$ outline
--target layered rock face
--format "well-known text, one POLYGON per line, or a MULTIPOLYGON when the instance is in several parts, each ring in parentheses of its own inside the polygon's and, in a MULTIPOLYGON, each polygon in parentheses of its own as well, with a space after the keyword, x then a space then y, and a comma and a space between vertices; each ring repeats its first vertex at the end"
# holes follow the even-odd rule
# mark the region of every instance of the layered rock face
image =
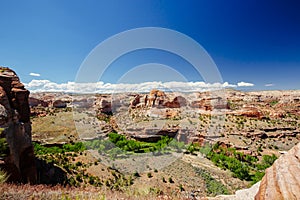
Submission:
POLYGON ((294 147, 286 154, 282 156, 277 160, 275 162, 272 167, 268 168, 265 175, 262 180, 260 185, 259 190, 255 197, 255 200, 267 200, 271 199, 282 200, 288 199, 289 200, 293 200, 300 199, 300 143, 294 147))
POLYGON ((14 71, 8 68, 0 67, 0 126, 3 130, 0 136, 1 137, 6 139, 9 149, 9 154, 4 159, 4 167, 10 176, 9 181, 17 182, 34 183, 36 182, 36 171, 34 151, 31 139, 31 134, 30 111, 28 99, 29 95, 29 91, 25 89, 23 85, 14 71))

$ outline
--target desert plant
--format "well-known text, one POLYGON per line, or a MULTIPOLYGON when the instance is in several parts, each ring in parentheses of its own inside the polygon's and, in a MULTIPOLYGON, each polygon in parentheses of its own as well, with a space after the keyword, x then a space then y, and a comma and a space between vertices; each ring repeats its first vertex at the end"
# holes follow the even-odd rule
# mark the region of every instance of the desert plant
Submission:
POLYGON ((5 138, 0 138, 0 157, 4 157, 8 155, 9 153, 9 148, 5 138))
POLYGON ((4 183, 5 182, 6 182, 9 177, 6 172, 5 172, 1 170, 0 171, 0 184, 4 183))
POLYGON ((134 172, 133 175, 135 177, 140 177, 140 174, 138 172, 134 172))
POLYGON ((147 173, 147 177, 150 178, 152 177, 152 175, 149 171, 149 173, 147 173))

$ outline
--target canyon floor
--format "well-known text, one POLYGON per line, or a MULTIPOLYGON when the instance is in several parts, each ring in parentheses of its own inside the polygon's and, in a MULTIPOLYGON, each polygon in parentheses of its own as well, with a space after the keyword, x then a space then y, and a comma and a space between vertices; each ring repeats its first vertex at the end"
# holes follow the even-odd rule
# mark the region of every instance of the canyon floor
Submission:
POLYGON ((147 94, 128 93, 108 95, 104 94, 92 94, 34 93, 30 96, 29 103, 31 107, 32 137, 34 142, 43 148, 65 148, 64 145, 81 143, 86 146, 79 151, 67 151, 53 154, 45 152, 37 154, 38 158, 63 170, 65 181, 75 187, 97 188, 101 191, 114 191, 125 198, 168 197, 172 199, 177 198, 202 198, 224 194, 234 194, 237 190, 247 188, 259 180, 253 179, 258 165, 265 162, 265 155, 276 158, 284 154, 299 142, 300 136, 300 91, 271 91, 245 92, 227 89, 222 91, 186 93, 170 93, 157 90, 153 90, 147 94), (255 159, 247 164, 254 166, 249 169, 249 173, 252 178, 239 177, 229 168, 215 161, 209 151, 213 151, 215 156, 223 150, 226 150, 225 156, 235 156, 244 166, 248 158, 255 159), (172 138, 164 146, 157 151, 152 149, 164 137, 172 138), (116 133, 125 137, 113 143, 112 133, 116 133), (138 145, 137 149, 131 148, 129 144, 138 145), (213 149, 216 143, 219 149, 213 149), (128 144, 122 146, 121 142, 128 144), (113 146, 107 150, 107 146, 113 146))

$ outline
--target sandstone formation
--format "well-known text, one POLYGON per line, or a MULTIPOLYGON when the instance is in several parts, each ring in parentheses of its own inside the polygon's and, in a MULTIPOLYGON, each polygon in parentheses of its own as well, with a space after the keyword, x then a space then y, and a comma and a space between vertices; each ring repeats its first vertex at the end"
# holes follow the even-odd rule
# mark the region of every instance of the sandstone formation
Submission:
POLYGON ((214 109, 230 109, 228 103, 220 98, 222 97, 207 97, 205 98, 200 98, 200 100, 196 100, 191 102, 190 105, 191 108, 197 108, 208 111, 212 111, 214 109))
POLYGON ((23 84, 22 84, 14 71, 8 68, 0 67, 0 99, 1 115, 0 113, 1 122, 0 127, 4 129, 0 136, 2 138, 6 138, 9 149, 9 154, 4 159, 5 164, 4 165, 5 170, 10 174, 9 181, 36 183, 36 172, 34 152, 31 137, 31 133, 30 112, 28 100, 29 95, 29 91, 25 89, 23 84))
POLYGON ((141 95, 140 97, 140 95, 136 95, 134 99, 130 102, 130 106, 131 108, 135 108, 136 106, 140 104, 141 95))
POLYGON ((148 100, 147 106, 153 107, 154 106, 162 106, 166 98, 166 94, 162 91, 154 89, 150 91, 149 96, 144 97, 148 100))
POLYGON ((283 155, 277 160, 275 162, 272 167, 268 168, 265 175, 262 180, 260 185, 259 190, 255 197, 256 200, 266 200, 273 199, 284 200, 286 199, 291 200, 295 200, 300 199, 300 143, 292 148, 287 154, 283 155))
POLYGON ((101 113, 110 114, 112 113, 112 107, 111 102, 108 101, 104 99, 101 99, 99 107, 101 113))
POLYGON ((236 112, 236 115, 244 116, 248 117, 261 118, 262 114, 261 113, 257 108, 248 106, 242 106, 244 107, 240 110, 236 112))
POLYGON ((184 97, 180 96, 176 96, 172 101, 168 101, 163 104, 165 106, 163 107, 172 108, 179 108, 183 107, 187 105, 187 101, 184 97))
POLYGON ((31 97, 29 97, 29 106, 32 107, 40 106, 44 107, 48 107, 49 105, 49 103, 39 99, 31 97))

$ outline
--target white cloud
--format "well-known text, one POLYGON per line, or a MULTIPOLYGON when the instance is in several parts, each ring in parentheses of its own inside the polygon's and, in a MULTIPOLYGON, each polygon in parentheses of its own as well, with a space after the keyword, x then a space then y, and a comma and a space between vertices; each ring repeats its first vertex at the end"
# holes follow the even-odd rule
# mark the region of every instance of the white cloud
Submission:
POLYGON ((40 74, 31 72, 29 75, 32 76, 36 77, 40 77, 41 75, 40 74))
POLYGON ((271 87, 275 85, 272 83, 268 83, 270 84, 265 84, 266 87, 271 87))
POLYGON ((236 85, 227 82, 221 83, 190 82, 147 82, 136 84, 118 83, 116 84, 100 82, 92 83, 74 83, 76 82, 58 83, 52 82, 48 80, 33 80, 30 82, 23 85, 32 92, 58 92, 81 93, 110 93, 133 92, 148 92, 153 89, 158 89, 166 91, 187 92, 195 92, 221 89, 230 87, 234 87, 253 86, 253 84, 241 82, 236 85))
POLYGON ((236 84, 238 85, 236 86, 241 87, 253 87, 254 85, 255 84, 251 83, 243 82, 243 81, 236 84))

